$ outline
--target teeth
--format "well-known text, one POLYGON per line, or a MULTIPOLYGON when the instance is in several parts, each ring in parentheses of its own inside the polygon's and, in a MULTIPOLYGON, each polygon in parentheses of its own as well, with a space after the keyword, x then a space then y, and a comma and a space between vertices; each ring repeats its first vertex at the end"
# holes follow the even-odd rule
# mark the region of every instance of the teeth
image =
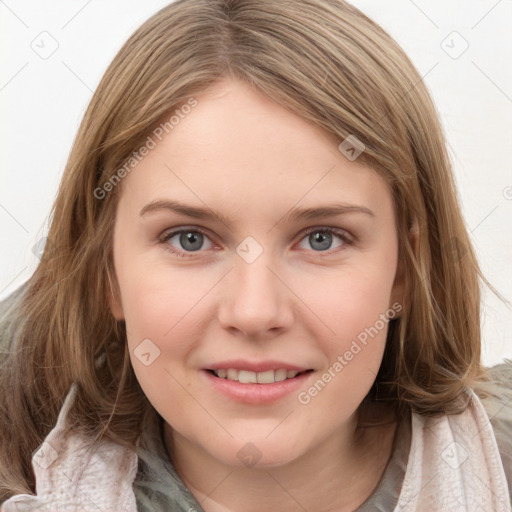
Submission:
POLYGON ((278 369, 280 370, 275 371, 274 377, 276 382, 286 380, 287 376, 287 370, 283 369, 278 369))
POLYGON ((238 381, 242 383, 255 383, 266 384, 283 381, 287 379, 294 378, 300 371, 282 369, 257 372, 233 369, 220 369, 214 370, 215 376, 222 378, 226 378, 229 380, 238 381))
POLYGON ((227 378, 230 380, 238 380, 238 370, 234 369, 228 369, 227 372, 227 378))
POLYGON ((238 373, 238 381, 242 383, 256 383, 257 381, 256 373, 251 371, 240 370, 238 373))
POLYGON ((275 382, 274 373, 273 369, 268 371, 260 372, 256 374, 257 382, 262 384, 266 384, 275 382))
POLYGON ((220 369, 215 372, 218 377, 225 378, 227 377, 227 370, 223 369, 220 369))

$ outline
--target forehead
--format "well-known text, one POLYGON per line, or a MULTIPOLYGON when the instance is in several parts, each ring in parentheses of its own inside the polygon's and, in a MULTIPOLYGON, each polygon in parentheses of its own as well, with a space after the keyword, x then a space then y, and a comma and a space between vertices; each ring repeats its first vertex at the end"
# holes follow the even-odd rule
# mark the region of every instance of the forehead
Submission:
POLYGON ((198 199, 229 209, 269 209, 277 206, 288 207, 301 203, 305 206, 328 201, 343 201, 384 207, 392 201, 387 185, 377 172, 361 162, 348 160, 338 149, 339 140, 332 134, 289 111, 241 81, 225 80, 195 97, 197 104, 179 116, 179 121, 136 167, 126 181, 126 193, 144 200, 180 195, 198 204, 198 199))
POLYGON ((254 90, 245 82, 225 79, 196 97, 198 104, 173 130, 165 142, 176 158, 183 156, 190 158, 191 148, 198 149, 197 158, 205 161, 209 157, 215 156, 215 162, 220 167, 230 168, 239 164, 240 170, 259 167, 263 176, 266 169, 278 170, 292 163, 299 167, 299 163, 305 161, 308 165, 316 163, 319 168, 340 156, 337 147, 338 143, 335 136, 291 112, 260 92, 254 90))

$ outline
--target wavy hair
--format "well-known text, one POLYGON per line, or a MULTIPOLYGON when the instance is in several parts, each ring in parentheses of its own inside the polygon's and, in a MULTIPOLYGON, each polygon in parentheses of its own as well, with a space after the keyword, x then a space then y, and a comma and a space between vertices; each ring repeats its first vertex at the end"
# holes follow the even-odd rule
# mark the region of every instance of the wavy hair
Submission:
POLYGON ((105 437, 133 447, 141 431, 141 420, 151 407, 136 379, 130 363, 124 322, 115 321, 107 299, 117 288, 112 257, 112 236, 120 185, 101 198, 94 192, 105 185, 167 115, 226 75, 242 80, 294 113, 335 135, 341 142, 351 134, 366 146, 359 158, 378 172, 390 186, 394 201, 400 260, 404 264, 406 293, 401 317, 390 321, 384 359, 368 400, 385 400, 421 414, 456 413, 464 406, 465 390, 486 377, 480 358, 480 278, 492 288, 481 272, 460 209, 444 135, 424 81, 399 45, 378 25, 353 6, 341 0, 305 0, 290 2, 267 0, 177 0, 150 17, 122 46, 103 76, 79 127, 53 207, 48 240, 40 263, 28 282, 12 296, 1 321, 0 402, 0 502, 15 494, 35 491, 30 455, 53 427, 71 383, 78 382, 79 392, 71 417, 74 425, 97 439, 105 437))

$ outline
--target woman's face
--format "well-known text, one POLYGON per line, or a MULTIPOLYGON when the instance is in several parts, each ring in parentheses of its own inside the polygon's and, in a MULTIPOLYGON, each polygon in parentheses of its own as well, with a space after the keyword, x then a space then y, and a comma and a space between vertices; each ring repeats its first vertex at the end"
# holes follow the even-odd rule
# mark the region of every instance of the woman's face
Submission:
POLYGON ((274 466, 293 461, 353 425, 356 410, 375 379, 382 358, 389 319, 399 316, 402 285, 397 272, 398 244, 391 193, 381 176, 357 160, 349 160, 338 148, 339 140, 255 92, 242 82, 225 80, 196 98, 195 107, 181 110, 172 127, 123 180, 114 233, 114 262, 121 295, 110 300, 115 318, 125 319, 132 365, 145 395, 166 421, 172 439, 190 447, 194 452, 228 464, 274 466))

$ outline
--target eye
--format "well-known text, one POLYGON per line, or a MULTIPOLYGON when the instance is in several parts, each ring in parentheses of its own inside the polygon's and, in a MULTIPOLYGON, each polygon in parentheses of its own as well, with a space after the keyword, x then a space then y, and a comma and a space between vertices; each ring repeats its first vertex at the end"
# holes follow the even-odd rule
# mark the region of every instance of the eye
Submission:
POLYGON ((301 240, 305 240, 313 248, 315 252, 320 252, 329 250, 331 248, 333 241, 333 237, 337 237, 343 242, 336 247, 353 244, 353 241, 346 231, 329 227, 314 227, 307 230, 304 236, 301 240))
POLYGON ((180 257, 188 257, 187 252, 198 252, 203 246, 206 239, 210 244, 207 248, 211 248, 213 245, 204 231, 197 228, 190 228, 188 229, 182 229, 164 233, 164 234, 160 241, 168 250, 180 257), (177 249, 172 243, 172 239, 176 239, 174 243, 178 245, 177 249))

